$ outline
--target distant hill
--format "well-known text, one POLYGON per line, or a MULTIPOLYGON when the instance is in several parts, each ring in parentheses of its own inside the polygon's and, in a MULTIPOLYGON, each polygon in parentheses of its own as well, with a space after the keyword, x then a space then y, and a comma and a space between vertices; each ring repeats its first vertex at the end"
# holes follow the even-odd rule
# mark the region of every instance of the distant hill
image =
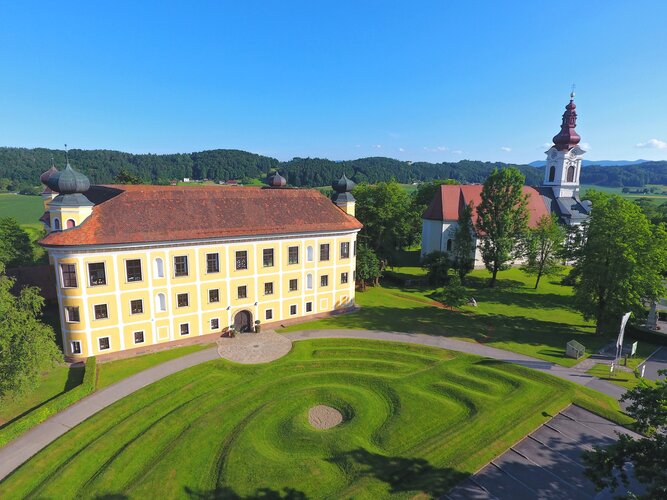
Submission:
MULTIPOLYGON (((219 180, 264 178, 271 170, 278 169, 286 176, 290 185, 315 187, 328 185, 344 173, 355 182, 376 182, 394 179, 402 183, 408 183, 446 178, 452 178, 462 182, 473 183, 482 182, 494 168, 507 166, 507 163, 464 160, 454 163, 407 162, 383 157, 362 158, 355 160, 339 161, 317 158, 296 158, 283 163, 276 159, 243 151, 219 149, 185 154, 135 154, 106 150, 69 150, 69 156, 71 165, 89 176, 93 183, 110 183, 120 171, 124 170, 150 183, 167 183, 172 179, 182 178, 219 180)), ((39 185, 39 175, 49 167, 53 157, 57 167, 62 168, 65 163, 65 151, 40 148, 33 149, 2 147, 0 151, 0 182, 3 178, 25 187, 39 185)), ((528 166, 514 165, 524 173, 529 184, 538 183, 542 177, 541 171, 528 166)))
MULTIPOLYGON (((593 165, 598 166, 622 166, 635 165, 647 162, 647 160, 640 159, 638 160, 582 160, 582 166, 589 166, 593 165)), ((547 164, 545 160, 539 160, 528 163, 530 166, 537 167, 543 167, 547 164)))

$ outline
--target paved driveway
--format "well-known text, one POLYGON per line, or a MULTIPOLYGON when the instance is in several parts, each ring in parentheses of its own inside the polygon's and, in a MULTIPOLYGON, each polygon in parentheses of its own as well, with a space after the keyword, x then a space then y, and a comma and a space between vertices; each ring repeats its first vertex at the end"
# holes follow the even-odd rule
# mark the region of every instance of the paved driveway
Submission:
MULTIPOLYGON (((617 440, 617 432, 639 437, 630 431, 579 407, 572 405, 495 459, 444 497, 450 500, 469 499, 527 500, 540 499, 610 499, 614 496, 608 491, 597 493, 593 485, 583 474, 582 452, 597 446, 609 445, 617 440)), ((615 491, 616 496, 624 491, 615 491)))
POLYGON ((644 377, 650 380, 658 380, 658 378, 664 379, 664 376, 658 376, 658 370, 667 370, 667 347, 663 347, 659 349, 648 358, 645 363, 644 363, 646 367, 644 377))

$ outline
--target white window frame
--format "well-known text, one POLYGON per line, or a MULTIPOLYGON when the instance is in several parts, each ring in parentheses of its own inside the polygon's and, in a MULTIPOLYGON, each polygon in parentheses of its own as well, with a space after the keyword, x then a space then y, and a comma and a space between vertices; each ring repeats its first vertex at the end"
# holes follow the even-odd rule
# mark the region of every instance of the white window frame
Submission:
POLYGON ((220 273, 220 256, 219 252, 209 252, 205 254, 206 272, 206 274, 216 274, 220 273), (208 259, 209 255, 216 255, 217 271, 209 271, 208 268, 208 259))
POLYGON ((289 310, 290 316, 293 316, 298 315, 298 307, 296 304, 292 304, 291 306, 290 304, 290 308, 289 310), (294 312, 292 312, 292 308, 294 308, 294 312))
POLYGON ((124 265, 125 282, 129 284, 136 283, 140 283, 144 281, 144 276, 143 263, 141 258, 134 258, 130 259, 123 259, 124 265), (134 280, 130 281, 128 278, 127 266, 127 262, 131 260, 133 261, 138 260, 140 263, 141 275, 141 279, 139 280, 134 280))
POLYGON ((98 350, 101 351, 106 351, 111 350, 112 346, 111 340, 110 336, 106 336, 104 337, 100 337, 96 340, 98 340, 98 350), (104 349, 102 349, 100 341, 103 339, 107 339, 109 347, 104 349))
POLYGON ((143 344, 146 342, 145 335, 145 331, 143 330, 138 330, 133 332, 133 339, 134 345, 143 344), (137 333, 141 333, 142 335, 142 339, 144 339, 140 342, 137 342, 136 339, 136 335, 137 333))
POLYGON ((78 306, 64 306, 64 311, 65 319, 66 323, 72 323, 76 324, 81 322, 81 314, 80 307, 78 306), (79 316, 79 320, 78 321, 74 321, 70 319, 69 307, 70 308, 77 308, 78 310, 79 316))
POLYGON ((155 257, 154 262, 155 278, 161 279, 165 277, 165 274, 164 259, 160 257, 155 257))
POLYGON ((220 289, 218 288, 207 289, 207 295, 208 303, 220 303, 220 289), (218 296, 218 300, 214 301, 211 300, 211 292, 213 291, 217 291, 218 296))
POLYGON ((159 312, 166 312, 167 310, 167 298, 165 293, 161 292, 160 292, 155 295, 156 306, 156 311, 159 312), (164 298, 161 302, 160 297, 164 298))
POLYGON ((188 322, 184 322, 186 323, 180 323, 179 326, 179 336, 188 336, 191 334, 190 327, 190 323, 188 322), (188 333, 184 334, 182 332, 182 327, 183 325, 187 325, 187 327, 188 333))
POLYGON ((314 252, 313 247, 309 245, 306 250, 306 258, 307 262, 313 262, 314 258, 314 252))
POLYGON ((101 303, 97 304, 93 304, 93 321, 101 321, 109 319, 109 310, 108 303, 101 303), (97 318, 95 308, 98 306, 102 306, 102 305, 106 306, 107 317, 103 318, 97 318))
POLYGON ((88 262, 86 265, 88 272, 88 287, 91 287, 104 286, 108 285, 107 275, 106 268, 106 264, 103 260, 102 262, 88 262), (91 279, 90 266, 93 264, 102 264, 104 269, 104 281, 106 281, 102 284, 91 284, 91 279))
POLYGON ((313 288, 313 275, 312 273, 308 273, 306 276, 306 289, 308 290, 312 290, 313 288))
POLYGON ((173 268, 173 278, 176 279, 182 278, 186 278, 190 276, 189 255, 187 254, 183 254, 181 255, 174 255, 172 260, 173 268), (181 258, 184 257, 185 261, 186 273, 182 275, 177 275, 176 272, 177 272, 176 265, 176 258, 181 258))
POLYGON ((305 303, 305 307, 304 312, 307 313, 312 313, 313 311, 313 302, 311 301, 309 301, 305 303), (309 307, 310 305, 310 309, 309 311, 309 307))
POLYGON ((176 306, 177 308, 181 308, 190 307, 189 292, 184 292, 180 293, 177 293, 176 296, 176 306), (179 296, 181 295, 186 295, 187 297, 187 304, 186 306, 182 306, 178 304, 179 296))
POLYGON ((82 354, 81 341, 77 340, 72 340, 74 341, 70 341, 70 351, 72 355, 82 354), (78 352, 75 352, 75 348, 74 347, 76 344, 78 347, 78 352))
POLYGON ((216 317, 217 318, 211 318, 209 321, 209 326, 211 330, 215 331, 220 329, 220 319, 216 317), (213 327, 213 321, 217 321, 217 327, 213 327))
POLYGON ((273 310, 272 308, 270 309, 266 309, 265 312, 265 321, 268 321, 273 320, 273 310), (269 314, 269 312, 271 317, 267 317, 269 314))
POLYGON ((60 263, 59 265, 59 269, 61 281, 61 288, 66 289, 74 289, 78 288, 79 281, 78 274, 77 265, 72 263, 60 263), (64 265, 70 265, 74 266, 75 279, 76 281, 77 286, 75 287, 70 286, 66 286, 64 282, 63 268, 62 266, 64 265))
POLYGON ((144 303, 143 298, 137 298, 133 299, 130 299, 128 303, 129 307, 129 311, 130 315, 137 315, 144 314, 146 311, 144 305, 144 303), (137 300, 141 301, 141 307, 142 311, 140 313, 136 313, 132 312, 132 302, 137 301, 137 300))

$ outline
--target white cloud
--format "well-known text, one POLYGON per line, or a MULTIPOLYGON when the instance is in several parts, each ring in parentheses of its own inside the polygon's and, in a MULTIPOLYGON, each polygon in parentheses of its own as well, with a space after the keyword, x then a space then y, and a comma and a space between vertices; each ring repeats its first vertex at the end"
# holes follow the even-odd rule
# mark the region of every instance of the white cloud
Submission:
POLYGON ((579 145, 582 149, 586 151, 590 151, 592 149, 590 143, 586 142, 584 142, 579 145))
POLYGON ((424 150, 430 152, 445 152, 449 150, 450 149, 444 146, 438 146, 433 148, 429 147, 424 147, 424 150))
POLYGON ((502 151, 507 152, 511 152, 512 150, 512 148, 510 147, 504 146, 500 148, 502 151))
POLYGON ((461 150, 452 150, 452 154, 458 155, 462 155, 463 153, 463 151, 461 150))
POLYGON ((400 147, 398 149, 399 152, 404 152, 405 150, 404 148, 400 147))
POLYGON ((376 149, 381 149, 382 147, 382 145, 378 144, 371 146, 376 149))
POLYGON ((654 138, 642 143, 641 142, 636 144, 636 148, 657 149, 667 149, 667 142, 665 142, 654 138))

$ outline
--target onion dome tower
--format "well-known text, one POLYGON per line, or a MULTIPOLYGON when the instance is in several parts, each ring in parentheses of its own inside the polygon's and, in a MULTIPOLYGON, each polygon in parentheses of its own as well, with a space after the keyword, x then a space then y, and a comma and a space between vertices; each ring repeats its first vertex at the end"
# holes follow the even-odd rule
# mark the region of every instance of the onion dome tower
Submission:
POLYGON ((93 204, 84 194, 90 187, 90 181, 85 175, 73 169, 67 159, 66 168, 49 176, 46 183, 47 187, 53 191, 59 193, 49 204, 49 211, 52 231, 74 228, 81 224, 92 212, 93 204))
POLYGON ((356 184, 350 180, 343 174, 339 180, 332 183, 332 187, 334 190, 334 194, 332 197, 332 201, 340 208, 349 215, 354 216, 355 214, 355 206, 356 202, 355 199, 351 193, 356 184))
POLYGON ((267 178, 267 183, 270 188, 282 188, 286 186, 287 182, 285 178, 277 171, 275 173, 267 178))
POLYGON ((552 188, 555 198, 567 198, 578 197, 582 158, 585 151, 578 146, 581 138, 576 131, 576 122, 577 118, 576 107, 574 100, 575 94, 573 90, 570 95, 570 101, 566 106, 562 119, 561 129, 553 138, 554 145, 545 152, 547 156, 543 186, 552 188))
POLYGON ((40 182, 45 186, 44 190, 40 194, 43 201, 45 210, 48 210, 48 203, 57 195, 47 186, 47 182, 50 177, 55 174, 59 172, 53 163, 53 157, 51 167, 40 175, 40 182))

